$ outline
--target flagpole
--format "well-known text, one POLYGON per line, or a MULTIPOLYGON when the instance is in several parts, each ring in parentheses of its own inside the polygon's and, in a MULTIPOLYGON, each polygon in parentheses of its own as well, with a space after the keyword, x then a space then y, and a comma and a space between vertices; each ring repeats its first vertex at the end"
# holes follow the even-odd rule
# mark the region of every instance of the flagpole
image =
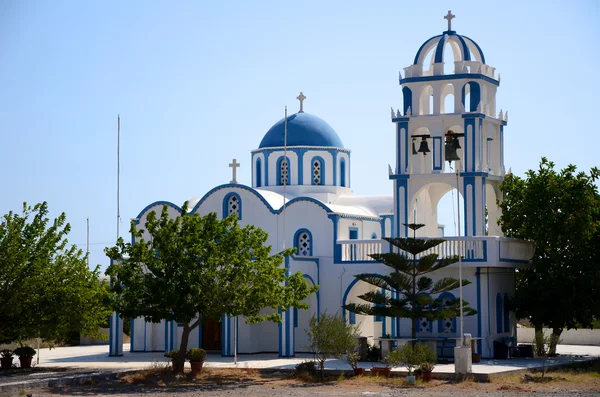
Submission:
POLYGON ((118 115, 118 131, 117 154, 117 223, 116 227, 117 241, 119 238, 120 208, 120 115, 118 115))
POLYGON ((284 126, 284 159, 287 170, 287 175, 283 182, 283 226, 283 248, 285 251, 286 245, 286 191, 287 183, 290 177, 291 177, 290 172, 290 166, 287 157, 287 106, 285 107, 284 126))

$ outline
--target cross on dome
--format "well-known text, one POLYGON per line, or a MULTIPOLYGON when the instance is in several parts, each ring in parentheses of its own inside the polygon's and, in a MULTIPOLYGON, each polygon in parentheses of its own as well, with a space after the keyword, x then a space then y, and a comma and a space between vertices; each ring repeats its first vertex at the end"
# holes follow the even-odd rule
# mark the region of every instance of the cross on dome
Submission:
POLYGON ((448 10, 448 14, 443 18, 448 20, 448 31, 451 31, 451 20, 455 18, 455 15, 451 13, 451 10, 448 10))
POLYGON ((240 168, 240 163, 237 163, 236 159, 233 159, 232 163, 229 164, 229 167, 232 168, 232 179, 230 183, 237 183, 236 177, 237 169, 239 166, 240 168))
POLYGON ((304 92, 300 92, 300 95, 295 99, 298 99, 300 102, 300 108, 299 113, 303 113, 303 102, 306 98, 306 96, 302 93, 304 92))

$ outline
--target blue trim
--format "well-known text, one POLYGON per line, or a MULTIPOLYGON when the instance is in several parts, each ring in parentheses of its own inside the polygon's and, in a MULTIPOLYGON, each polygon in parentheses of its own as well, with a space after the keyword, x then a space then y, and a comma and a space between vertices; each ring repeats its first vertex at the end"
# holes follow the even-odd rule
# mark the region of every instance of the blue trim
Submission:
POLYGON ((122 339, 122 332, 120 332, 120 327, 119 325, 120 317, 118 313, 115 316, 115 325, 116 323, 115 330, 115 336, 116 340, 115 349, 115 355, 121 355, 119 354, 120 348, 119 349, 120 342, 121 337, 122 339))
MULTIPOLYGON (((320 296, 319 291, 318 289, 316 293, 317 303, 317 317, 320 318, 320 296)), ((317 285, 319 284, 315 284, 315 283, 311 276, 307 274, 303 274, 303 277, 307 279, 311 282, 313 286, 317 285)), ((317 258, 316 260, 317 270, 319 266, 319 262, 317 258)), ((317 276, 317 279, 319 279, 319 273, 317 276)))
POLYGON ((426 76, 406 78, 400 80, 400 84, 403 85, 409 83, 426 82, 446 80, 472 79, 479 79, 492 84, 498 86, 500 85, 498 81, 487 76, 483 74, 478 74, 463 73, 459 74, 443 75, 430 76, 426 76))
POLYGON ((198 327, 198 347, 201 348, 202 348, 202 342, 203 326, 201 322, 198 327))
POLYGON ((352 312, 350 312, 349 315, 349 322, 351 325, 356 324, 356 313, 352 312))
MULTIPOLYGON (((345 306, 349 293, 354 286, 354 285, 360 281, 362 281, 357 278, 355 278, 348 286, 345 291, 343 297, 342 304, 342 316, 346 321, 346 310, 343 306, 345 306)), ((377 276, 381 276, 380 275, 375 273, 371 273, 367 275, 377 276)))
POLYGON ((226 327, 227 327, 226 320, 226 316, 222 314, 221 319, 221 325, 222 323, 221 330, 221 342, 222 346, 221 353, 222 357, 226 357, 228 355, 226 349, 227 346, 226 341, 226 334, 227 336, 226 327))
POLYGON ((223 200, 222 204, 223 210, 222 214, 222 218, 225 218, 229 216, 229 199, 232 197, 236 197, 238 202, 238 212, 237 214, 238 220, 242 220, 242 200, 239 194, 238 194, 234 192, 228 192, 230 193, 226 194, 223 200))
POLYGON ((283 186, 282 178, 281 173, 281 163, 283 162, 284 158, 287 159, 288 171, 288 182, 285 184, 288 186, 292 185, 292 165, 289 156, 285 156, 281 155, 277 160, 276 164, 277 168, 276 172, 277 176, 277 186, 283 186))
POLYGON ((294 328, 297 328, 298 326, 298 309, 294 307, 293 310, 293 320, 294 328))
POLYGON ((257 188, 261 187, 262 183, 262 162, 261 158, 257 158, 256 163, 255 169, 256 181, 256 186, 257 188))
POLYGON ((413 64, 415 65, 419 63, 419 58, 421 53, 425 46, 433 40, 437 38, 439 38, 443 36, 441 35, 437 35, 432 37, 423 43, 417 52, 415 58, 414 57, 414 62, 413 64))
POLYGON ((263 153, 265 157, 265 186, 269 186, 269 170, 268 166, 269 162, 268 159, 270 155, 273 152, 269 151, 264 151, 263 153))
POLYGON ((321 171, 321 177, 320 186, 325 186, 326 184, 325 171, 325 163, 324 159, 320 156, 313 156, 311 160, 311 177, 310 175, 311 181, 310 185, 315 185, 314 178, 314 162, 317 161, 320 163, 321 171))
POLYGON ((227 317, 227 326, 228 332, 227 343, 227 347, 228 355, 230 356, 234 354, 232 354, 231 345, 231 328, 232 330, 231 323, 231 317, 227 317))
MULTIPOLYGON (((283 209, 283 206, 276 210, 267 202, 261 194, 257 192, 254 188, 239 184, 225 184, 216 187, 207 192, 202 198, 194 207, 190 213, 196 213, 201 205, 214 193, 219 190, 228 188, 244 190, 252 193, 263 202, 263 203, 271 213, 276 215, 282 213, 283 209)), ((289 208, 293 203, 306 201, 311 202, 319 206, 329 213, 333 213, 333 211, 324 203, 311 197, 298 197, 291 200, 286 203, 286 208, 289 208)))
POLYGON ((340 186, 342 187, 346 187, 346 162, 345 158, 341 158, 340 161, 340 186))
POLYGON ((169 334, 168 329, 168 324, 169 322, 165 320, 164 327, 165 327, 164 336, 164 346, 165 352, 166 354, 170 352, 168 342, 168 336, 169 334))
POLYGON ((175 323, 172 319, 170 322, 170 345, 171 349, 170 351, 174 350, 174 323, 175 323))
POLYGON ((358 236, 359 229, 358 227, 354 227, 350 226, 349 228, 348 226, 349 234, 349 239, 352 240, 358 240, 359 238, 359 234, 358 236), (352 232, 356 232, 355 236, 357 237, 353 238, 352 236, 352 232))
MULTIPOLYGON (((283 326, 282 322, 278 322, 278 332, 279 336, 278 341, 278 356, 280 357, 284 357, 282 337, 283 333, 283 326)), ((280 316, 284 315, 281 313, 283 313, 281 309, 277 309, 280 316)))
POLYGON ((394 175, 389 175, 389 179, 392 180, 407 180, 411 177, 410 176, 409 174, 392 174, 394 175))
MULTIPOLYGON (((457 299, 456 298, 452 293, 448 292, 443 292, 439 297, 440 301, 443 303, 443 301, 446 297, 450 297, 452 302, 453 302, 457 299)), ((444 334, 443 329, 444 331, 444 319, 440 319, 442 320, 438 320, 438 333, 444 334)), ((452 330, 454 334, 458 332, 456 325, 456 317, 452 317, 452 330)))
POLYGON ((300 228, 302 229, 299 229, 295 232, 294 237, 293 244, 296 249, 297 247, 296 255, 300 256, 304 256, 303 255, 299 255, 300 249, 300 248, 299 245, 298 247, 300 234, 305 232, 308 233, 309 237, 310 244, 309 245, 309 256, 313 257, 313 238, 312 234, 309 229, 304 228, 300 228))
POLYGON ((407 88, 406 86, 402 88, 403 98, 403 114, 406 115, 410 106, 411 109, 411 113, 413 108, 412 105, 412 91, 408 86, 407 88))
MULTIPOLYGON (((476 282, 477 304, 477 325, 478 333, 477 335, 480 339, 482 336, 482 324, 481 301, 481 268, 477 266, 476 273, 476 282)), ((477 350, 480 355, 482 352, 482 343, 481 339, 477 340, 478 348, 477 350)))
POLYGON ((374 231, 371 236, 371 239, 377 239, 377 235, 374 231))
POLYGON ((480 47, 475 41, 470 38, 466 36, 462 36, 463 38, 468 40, 476 47, 479 52, 479 61, 483 64, 485 64, 485 57, 483 52, 480 47))
POLYGON ((498 333, 502 333, 503 331, 502 320, 503 322, 502 298, 501 293, 497 293, 496 298, 496 332, 498 333))
MULTIPOLYGON (((488 333, 492 334, 491 333, 491 309, 490 288, 490 275, 489 268, 488 266, 486 270, 487 286, 487 303, 488 309, 487 307, 488 319, 488 333)), ((491 356, 491 349, 488 343, 488 351, 491 356)))
POLYGON ((447 38, 447 34, 444 34, 437 43, 436 48, 434 60, 434 63, 438 63, 443 62, 443 52, 445 44, 447 38))
POLYGON ((509 298, 507 293, 504 294, 503 303, 503 307, 504 313, 503 311, 504 319, 504 332, 510 332, 510 312, 508 308, 508 302, 509 298))
POLYGON ((146 206, 138 215, 135 222, 137 224, 139 224, 139 219, 143 216, 145 212, 149 211, 152 207, 156 206, 160 206, 162 211, 162 207, 165 205, 169 206, 175 209, 180 213, 182 213, 182 208, 178 206, 177 205, 167 201, 156 201, 146 206))

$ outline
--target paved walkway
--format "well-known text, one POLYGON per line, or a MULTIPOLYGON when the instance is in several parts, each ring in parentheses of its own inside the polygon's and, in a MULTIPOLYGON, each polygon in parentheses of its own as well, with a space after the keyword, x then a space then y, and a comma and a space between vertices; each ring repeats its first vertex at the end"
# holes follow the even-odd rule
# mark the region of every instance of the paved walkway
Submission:
MULTIPOLYGON (((40 366, 47 367, 71 367, 84 368, 92 370, 125 370, 149 368, 154 363, 166 363, 170 360, 161 353, 129 353, 129 344, 125 344, 123 357, 108 357, 108 346, 82 346, 40 350, 40 366)), ((311 359, 311 355, 303 354, 293 358, 280 358, 275 354, 240 355, 236 365, 232 357, 222 357, 218 355, 209 354, 205 363, 206 367, 227 368, 292 369, 299 363, 305 360, 311 359)), ((482 359, 480 363, 473 364, 473 374, 495 374, 532 368, 541 367, 541 359, 523 358, 504 360, 492 360, 482 359)), ((560 345, 556 348, 560 356, 547 360, 548 366, 578 362, 600 357, 600 346, 588 346, 560 345)), ((327 360, 325 368, 329 370, 352 370, 345 360, 333 360, 327 360)), ((434 368, 434 373, 443 374, 454 374, 454 364, 439 364, 434 368)), ((375 363, 368 363, 364 362, 359 365, 364 368, 371 368, 375 363)), ((395 368, 394 371, 402 371, 402 368, 395 368)))

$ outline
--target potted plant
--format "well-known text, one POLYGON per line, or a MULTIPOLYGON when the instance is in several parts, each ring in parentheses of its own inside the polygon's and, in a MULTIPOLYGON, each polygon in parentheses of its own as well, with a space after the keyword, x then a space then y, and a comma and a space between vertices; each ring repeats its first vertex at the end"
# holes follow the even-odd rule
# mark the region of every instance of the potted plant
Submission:
POLYGON ((36 354, 35 349, 29 346, 22 346, 14 350, 14 354, 18 356, 19 357, 20 365, 21 368, 31 368, 31 362, 34 355, 36 354))
POLYGON ((432 377, 432 372, 435 366, 435 364, 430 362, 422 362, 419 367, 423 381, 427 382, 431 381, 432 377))
MULTIPOLYGON (((435 353, 426 343, 418 343, 414 344, 408 343, 395 353, 392 359, 399 364, 403 364, 407 369, 408 373, 406 380, 407 384, 415 384, 415 377, 413 373, 414 369, 420 366, 423 362, 427 362, 434 363, 437 359, 435 353)), ((423 373, 423 368, 420 369, 423 373)))
POLYGON ((9 369, 12 367, 13 356, 13 352, 10 350, 6 349, 1 351, 0 352, 0 367, 2 370, 9 369))
POLYGON ((352 352, 347 355, 347 360, 353 370, 355 375, 360 375, 364 374, 365 369, 364 368, 360 368, 358 367, 358 363, 360 359, 360 354, 357 352, 352 352))
POLYGON ((172 363, 173 367, 175 366, 175 362, 179 354, 179 349, 175 349, 166 354, 166 357, 170 358, 172 363))
POLYGON ((194 376, 201 373, 204 362, 207 354, 205 350, 201 348, 191 348, 186 353, 186 357, 190 362, 192 375, 194 376))

